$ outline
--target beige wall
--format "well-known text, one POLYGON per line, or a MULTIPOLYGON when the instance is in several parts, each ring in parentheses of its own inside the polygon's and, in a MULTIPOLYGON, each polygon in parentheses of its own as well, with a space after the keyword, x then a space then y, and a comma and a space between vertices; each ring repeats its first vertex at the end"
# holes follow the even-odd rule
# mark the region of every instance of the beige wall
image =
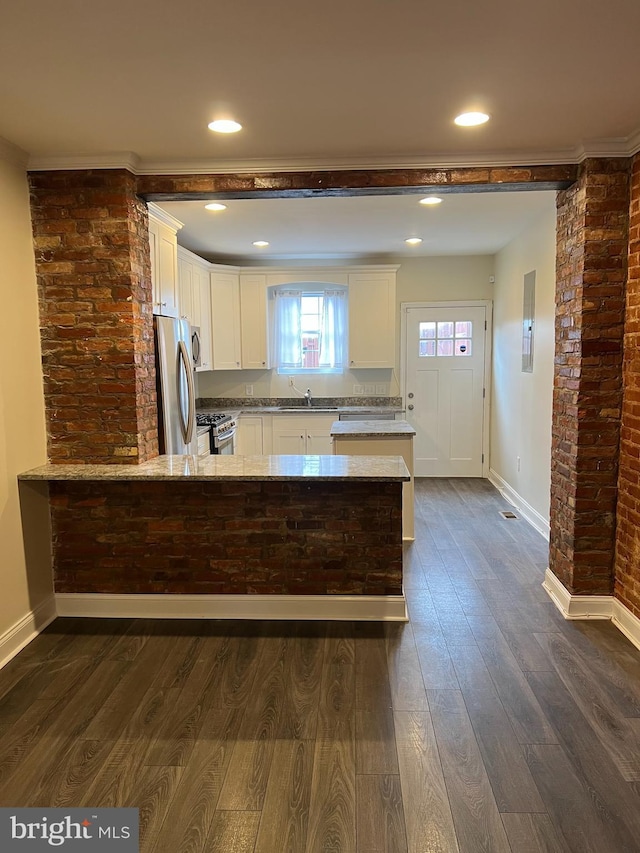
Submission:
MULTIPOLYGON (((42 530, 29 529, 26 558, 16 474, 46 461, 46 445, 37 297, 26 171, 19 163, 18 153, 0 139, 0 255, 2 262, 0 273, 0 299, 2 303, 0 341, 0 531, 2 594, 0 598, 0 637, 53 593, 50 570, 47 564, 48 546, 43 549, 42 530)), ((30 524, 32 510, 41 515, 46 506, 41 490, 31 489, 25 492, 30 524)))
MULTIPOLYGON (((493 272, 493 256, 438 257, 404 258, 385 257, 385 263, 400 265, 397 275, 397 348, 395 376, 391 369, 348 371, 339 376, 333 375, 312 377, 298 376, 295 384, 303 391, 310 386, 314 396, 352 396, 354 384, 383 383, 386 395, 399 395, 400 329, 400 304, 404 302, 445 300, 492 299, 492 284, 488 281, 493 272)), ((255 397, 279 397, 298 396, 288 385, 288 378, 272 371, 223 371, 198 374, 198 396, 203 397, 228 396, 245 397, 245 384, 252 384, 255 397)))
POLYGON ((550 199, 549 210, 495 256, 493 373, 491 409, 491 469, 539 515, 538 523, 548 528, 549 510, 555 302, 555 206, 550 199), (522 373, 521 366, 523 291, 524 275, 534 270, 536 274, 534 350, 533 373, 522 373))

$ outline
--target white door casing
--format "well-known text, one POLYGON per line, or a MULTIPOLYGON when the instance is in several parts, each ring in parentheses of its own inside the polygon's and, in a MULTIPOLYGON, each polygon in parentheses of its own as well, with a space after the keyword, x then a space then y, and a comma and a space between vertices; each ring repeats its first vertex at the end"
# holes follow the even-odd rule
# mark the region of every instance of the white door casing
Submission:
POLYGON ((403 386, 406 417, 415 429, 415 476, 454 477, 480 477, 488 475, 488 366, 490 362, 490 336, 491 302, 411 303, 402 305, 403 386))

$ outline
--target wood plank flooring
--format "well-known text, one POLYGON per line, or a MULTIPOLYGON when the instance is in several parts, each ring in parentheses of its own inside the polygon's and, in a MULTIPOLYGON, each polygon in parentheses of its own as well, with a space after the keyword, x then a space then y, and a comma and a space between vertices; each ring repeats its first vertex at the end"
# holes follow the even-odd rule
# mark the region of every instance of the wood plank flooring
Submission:
POLYGON ((411 620, 408 624, 198 621, 58 620, 0 672, 0 806, 138 806, 141 819, 141 850, 147 853, 590 853, 640 852, 640 653, 609 622, 565 622, 541 588, 548 544, 523 520, 504 520, 499 511, 508 507, 487 480, 417 480, 416 485, 416 541, 406 548, 405 587, 411 620))

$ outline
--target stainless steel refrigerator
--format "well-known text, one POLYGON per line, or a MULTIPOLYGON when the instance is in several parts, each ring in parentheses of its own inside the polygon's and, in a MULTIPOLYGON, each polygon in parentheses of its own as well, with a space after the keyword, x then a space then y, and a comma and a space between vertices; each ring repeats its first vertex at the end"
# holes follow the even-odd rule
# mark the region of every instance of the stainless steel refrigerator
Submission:
POLYGON ((160 453, 170 455, 197 454, 194 366, 192 351, 190 323, 186 320, 155 316, 154 323, 156 354, 156 379, 158 395, 158 420, 160 453))

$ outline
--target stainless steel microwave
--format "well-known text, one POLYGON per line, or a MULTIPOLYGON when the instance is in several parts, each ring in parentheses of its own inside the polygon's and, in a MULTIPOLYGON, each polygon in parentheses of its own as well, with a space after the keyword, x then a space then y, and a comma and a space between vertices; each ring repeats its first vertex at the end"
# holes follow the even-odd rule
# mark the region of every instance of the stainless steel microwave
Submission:
POLYGON ((192 352, 194 369, 201 367, 201 355, 202 355, 200 339, 200 328, 195 326, 191 326, 192 352))

